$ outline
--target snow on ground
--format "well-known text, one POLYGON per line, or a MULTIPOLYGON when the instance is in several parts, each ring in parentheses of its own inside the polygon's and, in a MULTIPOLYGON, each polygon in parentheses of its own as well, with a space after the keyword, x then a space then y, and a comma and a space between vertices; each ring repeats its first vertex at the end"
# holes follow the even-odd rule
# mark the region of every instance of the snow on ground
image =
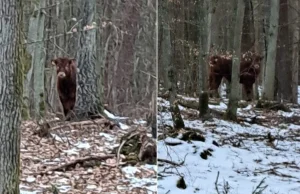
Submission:
MULTIPOLYGON (((161 162, 158 171, 158 193, 179 194, 188 194, 192 193, 207 194, 217 194, 215 182, 219 171, 217 185, 218 190, 222 193, 227 186, 229 189, 228 194, 251 194, 265 177, 265 181, 262 186, 268 185, 262 194, 300 194, 300 125, 290 124, 285 124, 286 127, 274 126, 269 125, 267 127, 256 124, 245 123, 239 124, 214 118, 211 122, 203 122, 193 119, 186 118, 183 113, 183 118, 186 126, 191 128, 204 134, 205 142, 199 141, 193 141, 189 142, 180 140, 180 134, 175 138, 169 138, 158 141, 158 158, 168 160, 179 164, 184 160, 184 165, 176 166, 161 162), (180 189, 175 186, 181 175, 183 176, 187 186, 187 189, 180 189), (208 149, 212 149, 211 154, 207 159, 203 159, 199 156, 203 151, 208 149), (273 143, 269 143, 266 135, 269 133, 276 138, 273 143), (213 144, 213 140, 218 143, 219 147, 213 144)), ((171 113, 167 111, 168 103, 160 97, 158 100, 159 105, 166 108, 158 114, 159 135, 162 131, 160 126, 165 125, 172 125, 171 113)), ((263 118, 262 112, 252 110, 252 105, 242 109, 238 109, 239 116, 246 116, 259 115, 263 118)), ((295 113, 287 113, 280 111, 272 113, 282 117, 290 117, 294 115, 300 115, 300 109, 292 109, 295 113)), ((219 105, 210 105, 210 108, 223 111, 227 108, 226 104, 222 103, 219 105)), ((182 111, 187 110, 182 107, 182 111)))
MULTIPOLYGON (((119 145, 120 139, 127 131, 128 126, 121 123, 122 130, 116 129, 111 129, 107 126, 99 124, 95 121, 83 121, 79 126, 67 124, 63 127, 55 130, 50 131, 52 137, 47 137, 41 138, 34 133, 38 126, 32 121, 22 122, 21 154, 21 166, 22 172, 21 176, 20 193, 25 194, 53 193, 51 190, 56 187, 60 193, 72 193, 76 194, 85 193, 118 193, 123 194, 146 193, 151 194, 156 193, 156 179, 157 169, 150 165, 130 166, 116 166, 116 156, 101 161, 97 164, 86 162, 69 169, 64 172, 59 170, 51 171, 47 174, 42 176, 38 173, 47 169, 60 166, 80 158, 92 156, 104 156, 108 155, 119 145)), ((111 114, 111 118, 119 118, 111 114)), ((135 122, 144 123, 141 120, 135 122)))

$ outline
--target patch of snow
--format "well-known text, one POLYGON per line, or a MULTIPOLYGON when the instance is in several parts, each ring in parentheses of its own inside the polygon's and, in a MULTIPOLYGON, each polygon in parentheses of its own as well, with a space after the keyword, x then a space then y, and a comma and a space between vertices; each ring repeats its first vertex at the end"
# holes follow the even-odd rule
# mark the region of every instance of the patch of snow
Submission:
POLYGON ((112 135, 105 133, 100 132, 99 135, 104 137, 108 140, 106 141, 113 141, 114 139, 114 137, 112 135))
POLYGON ((74 148, 67 150, 63 150, 63 152, 67 153, 69 155, 78 155, 79 153, 78 154, 78 149, 74 148))
POLYGON ((62 179, 58 179, 57 182, 65 184, 68 184, 69 180, 70 179, 64 178, 60 178, 62 179))
POLYGON ((176 138, 167 137, 165 140, 166 143, 182 143, 185 142, 176 138))
POLYGON ((120 124, 121 129, 129 129, 130 127, 129 126, 124 124, 120 122, 119 124, 120 124))
POLYGON ((280 110, 279 109, 278 114, 283 116, 286 117, 290 117, 294 116, 294 112, 285 112, 280 110))
POLYGON ((292 130, 299 130, 300 129, 300 125, 290 124, 288 128, 292 130))
POLYGON ((29 176, 26 178, 26 180, 29 184, 30 183, 34 182, 36 179, 35 177, 29 176))
POLYGON ((89 185, 85 188, 90 189, 96 189, 98 187, 95 185, 89 185))
POLYGON ((27 191, 20 189, 20 194, 36 194, 39 192, 37 191, 27 191))
POLYGON ((151 165, 146 165, 148 166, 136 167, 129 166, 122 168, 123 173, 124 171, 125 177, 127 177, 130 181, 131 188, 132 187, 140 187, 147 188, 148 192, 149 193, 156 192, 157 190, 157 180, 154 176, 154 178, 144 178, 140 179, 135 176, 134 174, 141 171, 137 168, 146 168, 153 169, 155 168, 151 165))
POLYGON ((64 142, 67 141, 67 138, 58 136, 59 135, 53 134, 52 133, 53 138, 58 141, 60 142, 64 142))
POLYGON ((133 120, 133 123, 138 125, 139 124, 146 124, 147 122, 143 120, 135 120, 137 119, 133 120))
POLYGON ((225 111, 227 109, 227 105, 223 102, 220 102, 220 105, 209 105, 209 108, 223 110, 225 111))
POLYGON ((105 109, 104 112, 109 118, 116 119, 126 119, 129 117, 119 117, 114 115, 105 109))
POLYGON ((74 145, 78 148, 80 148, 89 149, 91 147, 89 143, 87 142, 78 142, 74 145))
POLYGON ((64 193, 68 192, 71 188, 72 187, 67 185, 63 185, 61 186, 57 186, 57 188, 58 188, 60 192, 64 193))

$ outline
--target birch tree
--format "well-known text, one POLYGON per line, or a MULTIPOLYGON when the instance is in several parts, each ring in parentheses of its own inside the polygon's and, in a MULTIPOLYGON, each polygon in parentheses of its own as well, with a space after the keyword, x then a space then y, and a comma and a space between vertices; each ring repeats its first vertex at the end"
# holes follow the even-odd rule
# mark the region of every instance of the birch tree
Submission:
POLYGON ((272 0, 270 6, 270 26, 268 32, 268 39, 267 54, 267 58, 265 72, 263 98, 265 100, 273 100, 274 98, 274 94, 275 74, 275 62, 276 58, 277 42, 278 31, 279 15, 279 0, 272 0))
POLYGON ((22 22, 22 9, 21 0, 1 0, 0 5, 1 10, 0 19, 0 84, 0 143, 0 193, 5 194, 19 194, 20 156, 20 135, 21 113, 22 96, 23 90, 22 82, 23 78, 22 71, 22 66, 20 53, 21 49, 21 38, 20 38, 22 22))
POLYGON ((234 120, 236 121, 239 96, 239 81, 240 65, 241 47, 241 43, 243 24, 244 14, 245 8, 245 4, 244 0, 238 0, 237 7, 235 15, 235 20, 236 22, 234 32, 233 47, 234 49, 232 59, 233 59, 232 66, 232 71, 230 87, 230 94, 228 108, 226 114, 227 119, 234 120))

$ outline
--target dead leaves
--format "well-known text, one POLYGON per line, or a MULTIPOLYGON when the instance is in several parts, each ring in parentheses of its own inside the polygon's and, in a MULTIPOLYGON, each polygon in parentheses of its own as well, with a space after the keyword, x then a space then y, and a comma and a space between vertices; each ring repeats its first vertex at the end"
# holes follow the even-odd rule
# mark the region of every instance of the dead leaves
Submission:
MULTIPOLYGON (((117 168, 117 162, 116 155, 110 154, 115 147, 119 144, 121 138, 127 132, 118 128, 110 129, 110 121, 99 119, 98 120, 55 124, 51 123, 48 129, 51 136, 39 137, 37 132, 44 123, 36 124, 35 122, 29 121, 22 123, 21 154, 21 190, 34 191, 38 193, 72 193, 76 194, 85 193, 83 194, 92 193, 147 193, 146 185, 143 184, 132 186, 131 181, 127 174, 123 172, 122 168, 117 168)), ((150 174, 148 173, 138 175, 135 180, 139 180, 146 177, 150 174)), ((153 178, 157 172, 151 169, 153 178)), ((135 167, 138 168, 146 168, 144 167, 135 167)))

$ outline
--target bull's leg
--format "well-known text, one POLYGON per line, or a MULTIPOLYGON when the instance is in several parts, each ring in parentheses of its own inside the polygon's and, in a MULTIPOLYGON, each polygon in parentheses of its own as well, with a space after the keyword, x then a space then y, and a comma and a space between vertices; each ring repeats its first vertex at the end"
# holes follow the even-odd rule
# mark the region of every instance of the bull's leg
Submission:
POLYGON ((222 80, 222 76, 220 75, 216 75, 216 74, 212 76, 211 77, 210 86, 211 94, 210 92, 210 97, 214 97, 218 98, 220 97, 219 94, 218 89, 220 85, 222 80))
POLYGON ((243 93, 243 99, 245 99, 247 101, 252 101, 253 97, 253 84, 251 85, 247 85, 243 84, 242 87, 243 85, 242 95, 243 93))

